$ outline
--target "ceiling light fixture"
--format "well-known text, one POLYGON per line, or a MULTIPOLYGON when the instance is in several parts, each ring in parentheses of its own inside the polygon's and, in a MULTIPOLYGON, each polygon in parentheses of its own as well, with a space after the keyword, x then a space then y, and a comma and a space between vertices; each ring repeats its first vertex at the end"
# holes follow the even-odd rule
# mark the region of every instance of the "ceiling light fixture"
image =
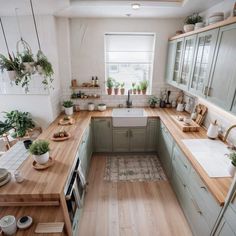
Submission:
POLYGON ((138 3, 135 3, 131 4, 131 5, 134 10, 136 10, 140 8, 140 4, 138 3))

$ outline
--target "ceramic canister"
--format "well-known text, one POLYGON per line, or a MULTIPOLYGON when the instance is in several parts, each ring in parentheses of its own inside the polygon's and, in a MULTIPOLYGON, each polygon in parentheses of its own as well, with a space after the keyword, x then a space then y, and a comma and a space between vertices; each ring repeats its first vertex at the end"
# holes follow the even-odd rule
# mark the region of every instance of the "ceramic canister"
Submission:
POLYGON ((0 219, 0 226, 5 236, 6 235, 12 235, 16 233, 17 228, 16 224, 16 220, 14 216, 10 215, 6 216, 4 216, 4 217, 0 219))
POLYGON ((211 123, 207 131, 207 136, 212 139, 214 139, 218 137, 218 125, 216 123, 215 121, 215 123, 211 123))

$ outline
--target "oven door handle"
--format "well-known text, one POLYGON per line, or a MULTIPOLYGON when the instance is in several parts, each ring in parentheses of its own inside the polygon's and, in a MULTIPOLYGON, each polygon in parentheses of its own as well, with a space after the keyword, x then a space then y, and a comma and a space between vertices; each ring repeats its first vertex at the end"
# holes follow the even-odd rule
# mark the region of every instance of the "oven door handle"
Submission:
POLYGON ((79 208, 80 208, 80 196, 78 188, 77 179, 78 178, 75 178, 72 189, 71 190, 69 194, 65 196, 66 200, 69 201, 70 201, 72 197, 72 193, 74 195, 75 199, 76 207, 79 208))

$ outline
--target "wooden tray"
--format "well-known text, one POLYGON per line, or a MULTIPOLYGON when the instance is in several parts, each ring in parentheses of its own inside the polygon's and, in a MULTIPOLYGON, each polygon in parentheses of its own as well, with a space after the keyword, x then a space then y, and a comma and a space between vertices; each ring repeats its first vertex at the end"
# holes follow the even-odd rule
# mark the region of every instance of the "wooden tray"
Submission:
POLYGON ((51 140, 61 142, 59 141, 64 141, 70 139, 71 137, 70 133, 69 132, 67 137, 61 137, 57 138, 51 137, 51 140))
POLYGON ((188 125, 183 122, 185 121, 180 121, 178 118, 178 116, 171 116, 171 117, 183 132, 198 132, 200 128, 200 126, 196 123, 194 121, 190 121, 192 122, 188 125))
POLYGON ((68 120, 60 119, 59 121, 59 125, 73 125, 75 123, 75 119, 71 118, 68 120))
POLYGON ((40 233, 38 234, 45 233, 62 233, 63 231, 64 226, 64 222, 53 222, 51 223, 38 223, 35 230, 35 233, 40 233))
POLYGON ((43 170, 48 168, 54 164, 54 160, 51 158, 53 157, 49 157, 49 161, 45 164, 40 164, 35 161, 33 161, 32 165, 34 169, 39 170, 43 170))

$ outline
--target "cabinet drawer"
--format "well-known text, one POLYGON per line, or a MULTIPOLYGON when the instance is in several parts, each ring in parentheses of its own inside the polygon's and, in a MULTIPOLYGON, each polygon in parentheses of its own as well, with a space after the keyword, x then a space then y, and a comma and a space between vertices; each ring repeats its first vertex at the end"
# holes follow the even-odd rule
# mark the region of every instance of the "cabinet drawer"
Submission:
POLYGON ((210 228, 214 228, 213 227, 221 210, 220 206, 216 201, 206 186, 202 181, 194 169, 192 168, 190 175, 189 188, 191 192, 199 206, 206 219, 208 223, 210 228))

